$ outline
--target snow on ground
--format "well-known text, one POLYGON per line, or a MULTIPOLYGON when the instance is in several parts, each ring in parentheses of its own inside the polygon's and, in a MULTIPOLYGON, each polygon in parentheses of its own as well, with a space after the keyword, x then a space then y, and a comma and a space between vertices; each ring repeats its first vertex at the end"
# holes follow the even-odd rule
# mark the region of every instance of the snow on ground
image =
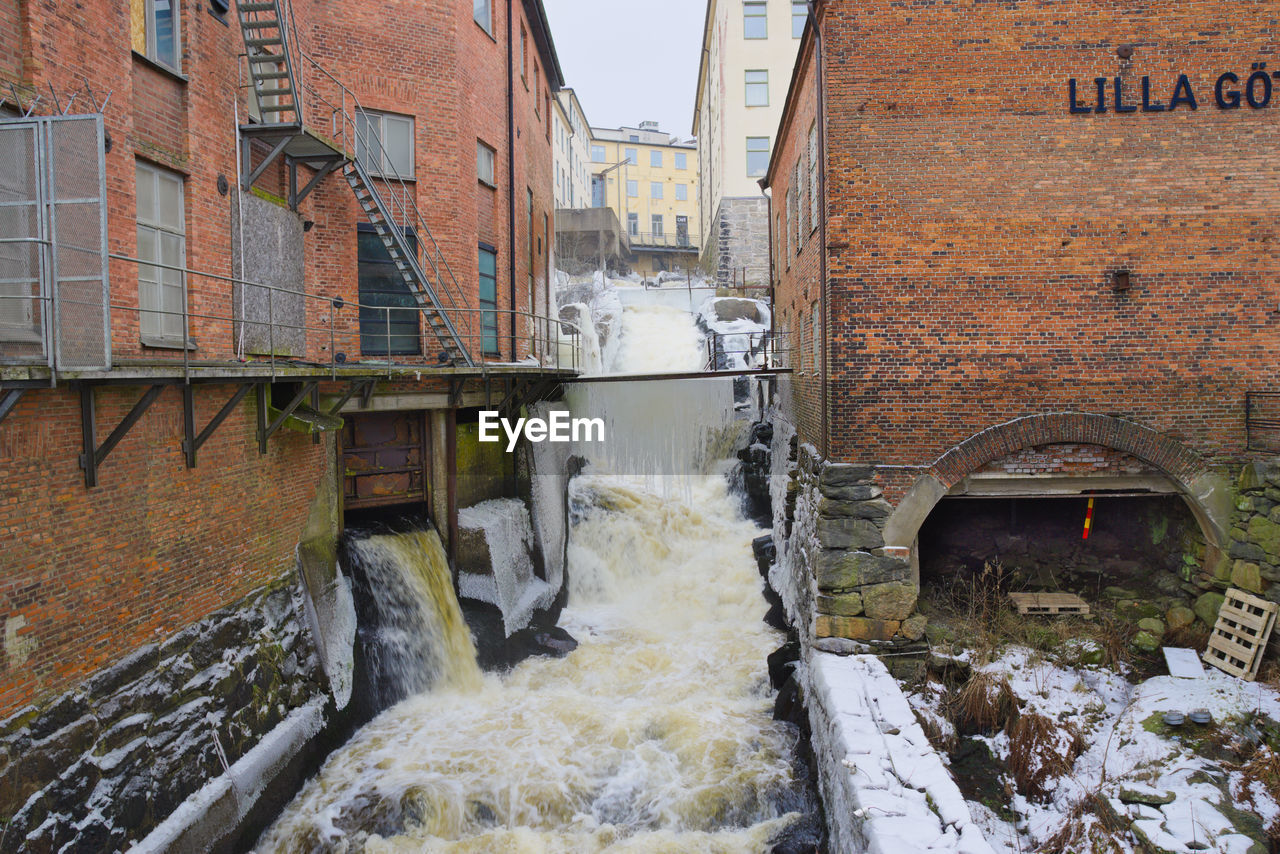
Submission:
MULTIPOLYGON (((1175 852, 1212 851, 1227 854, 1246 854, 1256 842, 1237 831, 1229 813, 1251 807, 1266 824, 1280 814, 1280 808, 1260 786, 1247 787, 1240 772, 1228 773, 1221 763, 1197 753, 1193 729, 1174 731, 1159 725, 1164 712, 1207 709, 1218 723, 1249 712, 1280 721, 1280 692, 1264 684, 1248 683, 1208 667, 1200 680, 1161 676, 1133 685, 1112 671, 1101 668, 1072 668, 1049 662, 1027 648, 1014 647, 975 671, 1006 679, 1023 713, 1032 712, 1077 728, 1085 746, 1070 772, 1050 782, 1045 804, 1016 794, 1010 805, 1018 820, 1016 829, 983 805, 970 801, 969 806, 989 841, 1003 851, 1028 850, 1045 842, 1070 821, 1096 820, 1072 814, 1073 807, 1096 793, 1134 833, 1130 839, 1117 839, 1118 850, 1135 851, 1141 836, 1152 850, 1175 852)), ((929 689, 909 697, 917 715, 936 724, 941 718, 941 693, 929 689)), ((1010 741, 1006 732, 982 739, 1002 763, 1010 758, 1010 741)))

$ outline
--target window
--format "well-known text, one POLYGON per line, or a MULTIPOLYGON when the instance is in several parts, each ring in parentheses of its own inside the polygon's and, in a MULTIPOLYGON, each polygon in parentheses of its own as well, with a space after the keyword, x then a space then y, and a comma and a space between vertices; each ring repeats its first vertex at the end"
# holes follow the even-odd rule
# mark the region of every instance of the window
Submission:
MULTIPOLYGON (((179 175, 139 162, 136 166, 137 198, 137 254, 139 259, 175 267, 185 267, 185 224, 183 179, 179 175)), ((165 344, 186 345, 185 317, 186 303, 184 274, 179 270, 138 264, 139 288, 140 330, 144 340, 150 339, 165 344)))
POLYGON ((478 253, 479 283, 479 305, 481 309, 481 343, 483 354, 487 356, 499 356, 496 275, 496 250, 484 244, 480 244, 478 253))
POLYGON ((768 94, 768 70, 746 70, 745 75, 745 88, 746 92, 745 105, 749 107, 756 106, 768 106, 769 101, 768 94))
POLYGON ((523 23, 521 26, 520 51, 520 75, 526 89, 528 89, 527 31, 523 23))
POLYGON ((371 173, 411 179, 414 175, 414 121, 413 117, 359 110, 356 113, 356 158, 371 173))
POLYGON ((540 70, 535 60, 533 65, 534 77, 534 101, 535 115, 539 115, 539 102, 541 98, 540 79, 540 70))
MULTIPOLYGON (((360 224, 358 228, 357 239, 360 346, 363 355, 408 355, 421 353, 420 320, 421 312, 414 293, 392 259, 381 237, 371 225, 360 224)), ((411 230, 405 229, 410 245, 416 249, 416 239, 411 230)))
POLYGON ((650 152, 650 166, 654 168, 663 168, 663 152, 654 150, 650 152))
POLYGON ((664 186, 662 182, 654 181, 650 181, 650 199, 661 200, 664 196, 664 186))
POLYGON ((628 136, 628 141, 633 142, 639 142, 640 138, 638 134, 633 134, 628 136))
POLYGON ((791 263, 791 259, 795 251, 795 236, 797 229, 793 227, 795 216, 795 191, 794 187, 789 187, 786 194, 787 230, 786 228, 787 240, 787 253, 785 259, 788 269, 791 263))
POLYGON ((793 183, 795 190, 795 199, 796 209, 795 224, 797 245, 795 250, 799 251, 802 247, 804 240, 804 217, 806 205, 806 197, 804 183, 803 157, 797 159, 794 170, 793 183))
POLYGON ((477 176, 479 181, 491 187, 496 187, 495 174, 495 151, 483 142, 477 141, 477 176))
POLYGON ((687 184, 681 183, 677 183, 675 186, 675 199, 678 201, 687 201, 688 197, 687 188, 687 184))
POLYGON ((491 0, 473 0, 473 19, 488 33, 492 36, 492 15, 491 0))
POLYGON ((744 39, 767 39, 767 3, 759 0, 747 0, 743 3, 744 39))
POLYGON ((593 175, 591 178, 591 206, 597 208, 606 206, 606 188, 605 179, 599 175, 593 175))
POLYGON ((178 5, 174 0, 132 0, 132 50, 176 72, 181 70, 181 53, 178 5))
POLYGON ((660 237, 664 236, 664 224, 662 215, 655 214, 651 216, 651 232, 654 237, 660 237))
POLYGON ((760 177, 766 175, 770 156, 768 137, 746 137, 747 176, 752 177, 760 177))
POLYGON ((638 187, 638 181, 634 180, 626 180, 626 186, 627 196, 635 198, 639 196, 638 187))
POLYGON ((819 372, 821 368, 821 326, 819 302, 815 300, 811 304, 811 330, 812 346, 813 370, 815 374, 819 372))
POLYGON ((682 152, 678 153, 675 153, 674 157, 675 161, 675 168, 678 170, 683 170, 687 169, 687 155, 682 152))
POLYGON ((817 228, 819 215, 819 155, 817 129, 815 123, 810 126, 808 143, 810 211, 809 216, 811 229, 817 228))
POLYGON ((639 232, 638 213, 627 213, 628 233, 631 237, 638 236, 639 232))
POLYGON ((678 244, 682 246, 689 246, 688 216, 683 215, 676 215, 676 236, 678 244))
POLYGON ((629 147, 625 149, 625 158, 630 165, 638 165, 638 156, 637 149, 629 147))
POLYGON ((797 39, 801 37, 807 20, 807 3, 803 0, 792 0, 792 37, 797 39))
POLYGON ((592 162, 602 163, 605 162, 605 151, 604 146, 592 144, 591 147, 591 158, 592 162))

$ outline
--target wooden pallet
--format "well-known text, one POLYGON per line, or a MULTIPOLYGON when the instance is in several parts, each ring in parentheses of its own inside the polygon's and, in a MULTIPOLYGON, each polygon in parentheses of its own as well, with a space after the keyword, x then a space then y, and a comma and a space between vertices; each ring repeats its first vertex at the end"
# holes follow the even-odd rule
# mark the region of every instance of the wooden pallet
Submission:
POLYGON ((1030 615, 1065 615, 1069 614, 1086 615, 1090 613, 1090 607, 1078 595, 1067 593, 1045 593, 1024 592, 1020 593, 1010 593, 1009 597, 1017 609, 1019 614, 1030 615))
POLYGON ((1206 662, 1231 675, 1250 681, 1255 679, 1270 635, 1275 624, 1279 605, 1233 588, 1226 591, 1224 601, 1203 657, 1206 662))

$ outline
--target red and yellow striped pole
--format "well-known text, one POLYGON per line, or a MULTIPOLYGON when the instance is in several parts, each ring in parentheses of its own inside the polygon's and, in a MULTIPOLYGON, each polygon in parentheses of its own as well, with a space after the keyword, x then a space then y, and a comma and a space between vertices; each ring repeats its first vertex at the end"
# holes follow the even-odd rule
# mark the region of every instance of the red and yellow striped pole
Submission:
POLYGON ((1094 504, 1094 499, 1089 497, 1087 508, 1086 516, 1084 524, 1083 535, 1082 539, 1087 540, 1090 534, 1092 523, 1094 504))

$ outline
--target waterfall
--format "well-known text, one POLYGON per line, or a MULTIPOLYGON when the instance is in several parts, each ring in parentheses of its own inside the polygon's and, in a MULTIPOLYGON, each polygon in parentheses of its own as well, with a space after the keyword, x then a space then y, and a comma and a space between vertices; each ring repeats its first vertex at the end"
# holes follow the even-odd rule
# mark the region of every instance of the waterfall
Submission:
POLYGON ((480 683, 475 648, 455 595, 447 558, 438 534, 434 530, 351 538, 346 548, 357 583, 361 617, 359 629, 373 708, 379 709, 433 686, 474 690, 480 683))

